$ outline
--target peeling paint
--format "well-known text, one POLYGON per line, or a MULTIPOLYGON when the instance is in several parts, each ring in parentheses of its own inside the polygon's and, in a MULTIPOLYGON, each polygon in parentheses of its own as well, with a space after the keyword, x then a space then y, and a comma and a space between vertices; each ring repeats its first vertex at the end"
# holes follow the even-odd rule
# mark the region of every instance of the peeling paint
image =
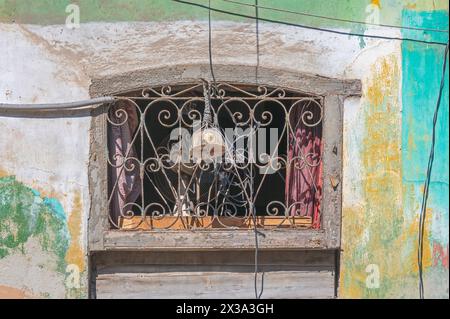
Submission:
POLYGON ((82 223, 82 212, 83 207, 80 194, 76 192, 75 196, 73 206, 68 222, 68 227, 71 238, 71 242, 65 258, 67 264, 72 264, 77 266, 82 273, 85 269, 85 258, 84 253, 82 247, 82 237, 81 239, 82 231, 81 227, 82 223))
MULTIPOLYGON (((364 135, 360 137, 360 131, 346 130, 347 145, 353 146, 344 157, 344 167, 351 167, 351 161, 358 159, 360 179, 348 178, 352 185, 347 187, 348 191, 363 190, 358 200, 344 200, 343 223, 343 250, 341 274, 340 298, 418 298, 418 272, 417 255, 418 247, 419 215, 431 136, 431 123, 437 97, 444 48, 405 43, 401 47, 401 60, 392 55, 379 59, 371 67, 371 72, 363 82, 364 95, 358 117, 352 116, 347 121, 347 127, 353 125, 352 121, 363 121, 364 135), (366 281, 369 275, 366 271, 366 266, 371 264, 378 265, 380 273, 380 284, 378 288, 368 287, 366 281)), ((447 81, 439 118, 435 160, 430 192, 430 197, 425 224, 423 262, 425 273, 425 295, 429 298, 448 298, 448 190, 448 85, 447 81)), ((436 11, 426 12, 405 10, 403 19, 406 25, 448 28, 448 11, 436 11)), ((405 36, 412 36, 407 31, 405 36)))
POLYGON ((434 242, 436 243, 433 243, 433 266, 441 266, 444 268, 449 269, 449 248, 448 244, 446 248, 445 248, 438 243, 434 242))
MULTIPOLYGON (((402 46, 403 92, 403 121, 402 126, 403 188, 404 215, 414 220, 411 231, 410 237, 414 239, 414 250, 417 250, 417 238, 419 229, 417 221, 420 211, 428 159, 430 150, 432 129, 432 120, 436 104, 441 75, 444 53, 443 48, 422 46, 405 42, 402 46)), ((449 223, 449 147, 448 74, 445 86, 436 128, 437 137, 435 147, 435 155, 430 185, 426 224, 424 238, 424 276, 425 296, 448 298, 448 245, 449 223), (441 279, 443 284, 434 286, 433 279, 444 273, 447 280, 441 279)), ((438 25, 448 29, 448 11, 419 11, 415 10, 404 10, 403 19, 409 23, 426 27, 432 27, 438 25)), ((441 35, 433 35, 433 40, 448 41, 441 35)), ((406 29, 405 36, 411 35, 406 29)), ((417 272, 417 262, 413 269, 417 272)))
MULTIPOLYGON (((37 239, 42 250, 52 254, 56 265, 55 271, 65 277, 69 275, 67 266, 76 267, 77 276, 82 280, 86 270, 82 233, 82 223, 83 205, 80 193, 75 193, 70 214, 68 214, 68 218, 60 201, 55 198, 43 197, 40 192, 17 181, 14 176, 0 178, 0 260, 10 255, 26 253, 25 245, 31 240, 37 239)), ((66 296, 70 298, 84 298, 86 294, 84 285, 81 281, 76 287, 66 286, 66 296)), ((2 291, 6 294, 6 288, 2 291)))
POLYGON ((0 178, 0 259, 16 251, 23 251, 23 245, 32 237, 38 238, 40 243, 44 250, 53 252, 57 258, 58 262, 58 272, 65 272, 65 257, 68 247, 70 239, 67 229, 66 221, 66 217, 61 205, 57 200, 49 198, 41 198, 38 192, 26 186, 19 182, 13 177, 0 178))
MULTIPOLYGON (((431 114, 434 109, 442 56, 441 47, 329 35, 283 26, 260 23, 261 65, 270 68, 297 71, 335 78, 361 78, 365 95, 343 111, 348 123, 343 133, 348 150, 344 154, 344 185, 341 271, 339 293, 340 298, 361 298, 418 297, 417 248, 418 216, 431 134, 431 114), (380 287, 367 288, 367 265, 378 265, 380 272, 380 287)), ((0 0, 0 23, 14 21, 27 24, 0 24, 0 43, 5 49, 0 60, 0 98, 10 102, 38 103, 88 98, 91 78, 121 74, 148 67, 168 66, 180 63, 207 63, 207 15, 205 11, 158 0, 144 4, 137 0, 80 0, 83 25, 77 31, 64 28, 66 1, 0 0)), ((0 295, 23 297, 29 296, 83 298, 87 297, 86 235, 84 231, 89 203, 87 176, 89 119, 28 119, 0 118, 3 140, 15 140, 14 146, 0 144, 2 163, 0 170, 0 266, 11 267, 19 259, 26 269, 45 269, 47 278, 53 278, 53 289, 36 289, 41 283, 33 282, 35 289, 23 290, 20 281, 3 283, 0 276, 0 295), (68 264, 77 266, 82 275, 81 288, 70 289, 65 282, 68 264)), ((431 186, 425 233, 424 258, 426 296, 448 297, 448 229, 449 221, 448 174, 448 81, 438 124, 437 153, 431 186)), ((368 4, 379 6, 381 23, 398 25, 448 28, 448 0, 348 0, 329 0, 326 6, 315 1, 267 0, 265 5, 364 21, 368 4)), ((213 48, 214 63, 255 65, 254 22, 214 13, 213 43, 227 43, 213 48)), ((373 31, 366 27, 307 18, 303 23, 361 32, 373 31)), ((439 36, 413 31, 386 30, 386 35, 420 37, 447 42, 445 34, 439 36)), ((298 23, 295 17, 277 13, 269 17, 298 23)), ((237 6, 221 4, 224 9, 239 10, 237 6)), ((247 8, 245 14, 253 14, 253 8, 247 8)))
POLYGON ((392 54, 379 59, 371 68, 371 73, 363 86, 364 93, 363 114, 365 131, 361 141, 360 152, 363 175, 359 185, 354 186, 362 188, 362 202, 360 206, 352 207, 344 207, 343 244, 343 255, 341 296, 351 298, 362 297, 371 298, 386 297, 392 287, 404 272, 403 263, 398 263, 399 254, 404 243, 401 239, 404 223, 401 213, 401 152, 399 147, 400 137, 399 88, 401 70, 398 61, 398 56, 392 54), (374 264, 379 267, 381 276, 379 289, 367 289, 366 284, 366 266, 374 264))

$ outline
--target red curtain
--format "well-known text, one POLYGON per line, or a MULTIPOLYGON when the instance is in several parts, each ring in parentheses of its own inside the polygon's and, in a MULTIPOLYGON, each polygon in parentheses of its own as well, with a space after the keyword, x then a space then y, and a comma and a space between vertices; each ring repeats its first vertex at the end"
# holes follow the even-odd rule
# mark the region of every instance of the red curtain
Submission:
MULTIPOLYGON (((306 216, 312 218, 312 227, 316 229, 320 228, 321 219, 320 215, 321 207, 320 207, 322 195, 322 169, 323 171, 322 158, 323 147, 322 138, 322 127, 321 122, 312 127, 305 125, 304 107, 299 106, 291 111, 290 118, 290 123, 292 130, 289 134, 288 163, 286 177, 286 187, 285 191, 287 207, 292 206, 289 211, 290 216, 306 216)), ((312 111, 315 119, 320 117, 320 109, 312 111)))
POLYGON ((135 106, 125 102, 120 102, 110 108, 109 115, 109 119, 113 124, 108 124, 109 148, 109 154, 112 164, 109 168, 109 180, 113 183, 109 184, 111 196, 110 205, 112 221, 116 224, 121 216, 126 216, 133 207, 132 205, 139 196, 141 192, 139 170, 140 172, 139 161, 136 157, 135 147, 132 143, 132 139, 139 125, 138 115, 135 106))

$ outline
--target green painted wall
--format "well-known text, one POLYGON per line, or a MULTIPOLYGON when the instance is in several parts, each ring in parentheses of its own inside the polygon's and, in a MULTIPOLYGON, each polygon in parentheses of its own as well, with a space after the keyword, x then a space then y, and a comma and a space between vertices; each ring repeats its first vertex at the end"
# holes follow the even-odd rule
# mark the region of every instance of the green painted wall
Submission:
POLYGON ((24 244, 32 237, 37 238, 44 249, 53 252, 58 258, 58 271, 65 272, 64 257, 69 245, 69 239, 66 216, 59 201, 49 198, 41 198, 39 194, 35 191, 18 182, 14 177, 0 178, 0 259, 19 250, 23 250, 24 244))
MULTIPOLYGON (((444 54, 444 47, 427 46, 405 42, 402 46, 403 78, 402 89, 403 103, 402 139, 403 203, 403 213, 406 218, 416 218, 420 207, 432 137, 433 116, 436 106, 442 73, 444 54)), ((443 275, 448 277, 449 223, 449 145, 448 63, 447 64, 444 90, 436 127, 436 138, 434 164, 431 179, 427 212, 426 237, 427 244, 425 255, 426 267, 425 277, 429 282, 439 280, 434 278, 443 275)), ((415 11, 405 10, 403 16, 406 21, 413 21, 418 25, 426 27, 432 27, 436 25, 448 26, 448 11, 415 11)), ((448 291, 427 291, 439 297, 448 297, 448 291)), ((447 41, 444 35, 440 36, 433 36, 438 41, 447 41)))
MULTIPOLYGON (((69 278, 73 273, 73 266, 77 267, 76 271, 83 272, 79 275, 84 275, 81 263, 74 258, 74 245, 76 245, 74 235, 77 231, 73 232, 73 225, 59 200, 55 198, 44 197, 36 190, 20 182, 13 176, 0 177, 0 262, 4 258, 18 254, 22 254, 31 257, 32 254, 40 254, 36 251, 31 252, 26 249, 26 244, 33 240, 39 243, 40 249, 52 257, 50 262, 44 262, 38 258, 41 263, 39 267, 46 268, 46 272, 54 272, 61 282, 67 298, 83 298, 87 296, 86 286, 80 281, 72 285, 73 280, 69 278)), ((2 273, 0 276, 15 276, 19 282, 23 274, 15 273, 13 268, 8 274, 2 273)), ((46 294, 42 295, 34 295, 29 297, 55 297, 46 294)), ((50 284, 42 281, 42 286, 50 284)), ((39 277, 39 272, 34 275, 39 277)), ((0 285, 0 297, 2 291, 0 285)), ((79 279, 77 274, 75 280, 79 279)), ((81 227, 78 223, 77 228, 81 227)))
MULTIPOLYGON (((341 275, 340 298, 418 298, 419 285, 417 259, 420 206, 431 140, 433 114, 438 95, 445 47, 407 42, 401 44, 400 61, 396 55, 380 57, 372 66, 364 85, 359 121, 364 124, 362 131, 348 131, 349 139, 355 139, 354 149, 348 151, 361 160, 360 175, 354 186, 361 194, 360 203, 349 205, 344 202, 343 235, 343 257, 341 263, 341 275), (373 273, 374 266, 377 270, 379 286, 371 287, 366 284, 373 273)), ((448 204, 448 148, 448 76, 438 120, 435 162, 433 173, 424 242, 425 297, 448 298, 448 254, 448 204)), ((414 10, 406 8, 402 10, 403 25, 431 28, 448 29, 448 10, 414 10)), ((432 35, 426 32, 422 34, 415 33, 425 39, 448 42, 448 34, 432 35)), ((402 34, 406 37, 412 36, 410 31, 402 34)))
MULTIPOLYGON (((42 0, 38 1, 32 0, 0 0, 0 21, 7 22, 15 21, 21 23, 44 24, 63 24, 66 18, 65 8, 69 3, 79 4, 81 11, 81 22, 104 21, 156 21, 200 19, 207 19, 207 13, 204 9, 178 3, 168 0, 42 0)), ((411 8, 417 10, 429 7, 431 2, 436 9, 443 9, 448 8, 448 1, 444 0, 427 1, 419 0, 327 0, 325 5, 322 1, 298 0, 260 0, 259 5, 264 6, 328 16, 343 19, 350 19, 364 21, 367 15, 366 11, 367 5, 372 3, 379 4, 381 12, 380 22, 399 25, 402 21, 402 16, 400 8, 411 8)), ((303 23, 310 25, 327 25, 351 28, 353 26, 340 22, 334 22, 308 17, 300 17, 292 14, 282 13, 261 9, 261 17, 268 17, 279 20, 303 23)), ((212 0, 212 6, 221 9, 250 15, 254 14, 254 8, 228 3, 222 0, 212 0)), ((213 13, 215 19, 224 20, 234 19, 230 16, 217 13, 213 13)), ((208 5, 208 0, 192 0, 192 2, 208 5)), ((238 0, 243 3, 253 4, 254 0, 238 0)))

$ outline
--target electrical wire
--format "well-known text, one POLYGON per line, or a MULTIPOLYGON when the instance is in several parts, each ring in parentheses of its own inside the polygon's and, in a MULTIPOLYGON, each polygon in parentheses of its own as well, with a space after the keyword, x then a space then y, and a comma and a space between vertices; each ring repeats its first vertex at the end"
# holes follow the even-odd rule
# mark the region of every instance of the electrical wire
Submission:
POLYGON ((0 103, 0 111, 40 111, 63 110, 73 110, 83 108, 93 108, 105 103, 113 102, 117 99, 113 97, 101 97, 92 99, 73 102, 59 103, 35 104, 10 104, 0 103))
POLYGON ((420 299, 424 299, 423 261, 423 251, 427 204, 429 195, 429 190, 431 179, 431 175, 434 161, 436 136, 436 128, 438 115, 441 103, 442 96, 445 83, 445 77, 447 62, 447 57, 449 49, 449 44, 448 42, 445 49, 444 58, 442 73, 438 97, 433 118, 432 137, 431 147, 428 162, 423 194, 419 223, 418 255, 419 283, 419 291, 420 299))
MULTIPOLYGON (((210 72, 213 80, 214 86, 214 90, 216 90, 217 85, 215 76, 214 71, 213 65, 212 50, 212 27, 211 10, 208 10, 208 39, 209 45, 208 43, 209 49, 209 60, 210 72)), ((208 7, 211 8, 211 0, 209 0, 208 7)))
MULTIPOLYGON (((343 35, 377 39, 386 40, 392 40, 405 41, 428 44, 433 45, 440 45, 445 46, 446 42, 433 41, 429 41, 423 40, 404 37, 392 37, 380 35, 372 35, 359 33, 349 32, 342 31, 310 26, 283 21, 259 17, 259 20, 262 21, 301 28, 306 29, 325 32, 343 35)), ((254 16, 237 13, 221 9, 215 8, 205 5, 182 0, 171 0, 178 3, 194 6, 220 13, 243 18, 255 20, 256 19, 254 16)))
MULTIPOLYGON (((262 275, 261 285, 261 289, 258 293, 258 284, 259 262, 259 244, 258 235, 266 236, 259 232, 257 228, 257 219, 253 205, 251 205, 251 211, 253 218, 254 228, 255 244, 254 267, 254 287, 255 295, 256 299, 261 299, 264 289, 264 272, 262 275)), ((215 75, 214 70, 212 54, 212 27, 211 10, 208 10, 208 46, 209 64, 212 80, 213 78, 213 94, 216 94, 217 90, 217 84, 215 75)), ((257 57, 256 80, 258 79, 259 59, 259 28, 257 25, 256 29, 258 46, 257 53, 257 57)), ((211 8, 211 0, 208 1, 209 6, 207 7, 211 8)), ((251 176, 253 179, 253 172, 251 172, 251 176)), ((208 95, 210 94, 210 90, 208 90, 208 95)))
POLYGON ((256 4, 243 3, 238 1, 230 0, 222 0, 222 1, 249 7, 255 7, 260 9, 269 10, 277 12, 287 13, 297 15, 310 17, 334 21, 349 23, 365 25, 378 26, 389 28, 409 30, 420 31, 432 32, 447 33, 450 31, 448 30, 442 30, 436 29, 415 27, 384 24, 380 24, 353 20, 347 19, 337 18, 325 16, 303 12, 294 11, 285 9, 263 6, 256 4))
MULTIPOLYGON (((258 284, 259 262, 259 245, 258 236, 263 234, 258 231, 257 226, 257 222, 256 211, 253 211, 254 232, 255 238, 255 254, 254 258, 255 260, 254 265, 255 263, 254 278, 254 285, 255 295, 256 299, 261 299, 264 289, 264 272, 262 273, 261 288, 258 293, 258 284)), ((255 0, 255 13, 256 19, 255 23, 256 33, 256 61, 255 78, 256 84, 258 84, 260 59, 260 48, 259 43, 260 45, 259 32, 259 19, 258 0, 255 0)))
POLYGON ((256 19, 255 23, 256 31, 256 62, 255 79, 255 83, 258 84, 259 73, 260 57, 260 47, 259 28, 259 11, 258 0, 255 0, 255 15, 256 19))
MULTIPOLYGON (((424 300, 423 261, 423 249, 426 214, 431 176, 434 160, 434 154, 436 135, 436 125, 444 88, 447 59, 449 48, 449 43, 414 39, 350 33, 314 27, 269 19, 261 18, 260 19, 258 9, 267 9, 277 11, 338 21, 357 23, 363 23, 356 21, 333 18, 267 7, 258 6, 258 0, 255 0, 255 5, 245 4, 230 0, 224 0, 222 1, 255 7, 255 17, 231 12, 215 8, 211 8, 211 0, 209 0, 208 7, 203 5, 186 1, 176 0, 172 0, 176 2, 204 8, 209 10, 209 55, 211 75, 216 88, 216 77, 215 79, 212 57, 212 44, 211 11, 237 16, 250 19, 256 19, 257 53, 257 57, 256 80, 258 80, 259 58, 260 58, 259 47, 259 20, 268 22, 281 24, 314 30, 344 35, 391 40, 397 40, 439 45, 445 45, 444 61, 442 74, 437 102, 433 118, 432 141, 428 163, 421 208, 419 226, 418 264, 419 270, 419 288, 420 298, 424 300)), ((98 98, 73 102, 63 103, 33 104, 10 104, 0 103, 0 111, 35 111, 66 110, 71 110, 95 106, 109 102, 113 102, 117 99, 113 97, 101 97, 98 98)), ((258 235, 263 233, 258 232, 256 214, 252 212, 254 216, 255 244, 255 294, 257 299, 261 298, 263 292, 264 278, 264 273, 262 279, 262 287, 260 293, 258 293, 257 286, 258 262, 258 252, 259 248, 258 239, 258 235)), ((379 26, 423 31, 440 32, 449 32, 446 30, 441 30, 385 25, 379 24, 379 26)), ((369 22, 364 24, 372 25, 369 22)))

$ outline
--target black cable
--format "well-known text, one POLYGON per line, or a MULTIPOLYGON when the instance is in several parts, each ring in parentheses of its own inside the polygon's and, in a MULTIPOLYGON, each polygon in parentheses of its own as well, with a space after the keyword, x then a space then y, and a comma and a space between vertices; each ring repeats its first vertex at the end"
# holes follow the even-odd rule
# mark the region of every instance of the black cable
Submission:
MULTIPOLYGON (((258 231, 257 226, 257 220, 256 211, 253 211, 254 230, 255 240, 255 250, 254 263, 255 267, 254 272, 254 285, 255 295, 256 299, 261 299, 264 289, 264 272, 262 273, 261 288, 259 293, 258 291, 258 284, 259 262, 259 247, 258 236, 263 234, 258 231)), ((260 52, 259 41, 260 43, 259 34, 259 19, 258 0, 255 0, 256 32, 256 58, 257 64, 256 62, 255 79, 257 85, 258 83, 259 74, 260 56, 260 52)))
MULTIPOLYGON (((312 30, 332 33, 341 35, 354 36, 366 38, 370 38, 386 40, 390 40, 407 41, 426 44, 441 45, 445 46, 448 43, 444 42, 432 41, 428 41, 410 38, 392 37, 385 36, 379 35, 371 35, 356 33, 342 31, 310 26, 283 21, 264 18, 259 17, 258 20, 273 23, 296 27, 312 30)), ((216 12, 234 16, 244 18, 256 20, 257 19, 253 16, 237 13, 215 8, 197 3, 193 3, 188 1, 178 0, 172 0, 172 1, 202 8, 216 12)))
MULTIPOLYGON (((260 293, 258 291, 258 287, 257 283, 258 279, 259 266, 258 262, 259 256, 258 257, 259 247, 258 236, 263 234, 258 231, 257 226, 257 220, 253 205, 251 206, 253 211, 252 210, 254 224, 255 244, 254 283, 255 295, 256 299, 260 299, 263 293, 264 281, 264 272, 262 276, 261 287, 260 293)), ((212 55, 212 27, 211 10, 208 9, 208 42, 209 64, 210 68, 211 76, 213 80, 214 92, 213 94, 216 95, 217 91, 217 87, 216 78, 214 72, 213 60, 212 55)), ((257 56, 258 54, 257 64, 256 79, 258 79, 259 57, 259 45, 258 43, 257 56)), ((211 8, 211 0, 208 0, 209 8, 211 8)), ((259 32, 259 28, 257 25, 257 35, 259 32)), ((259 37, 257 37, 257 41, 259 44, 259 37)), ((210 94, 208 89, 208 97, 210 94)))
POLYGON ((261 288, 259 292, 258 291, 258 284, 259 262, 259 243, 258 236, 261 235, 264 237, 266 235, 258 231, 257 226, 257 219, 256 212, 253 207, 253 204, 252 206, 253 210, 252 214, 253 214, 254 229, 255 243, 254 267, 254 287, 255 295, 256 299, 261 299, 262 295, 264 291, 264 271, 262 274, 261 284, 261 288))
POLYGON ((260 48, 259 29, 259 13, 258 0, 255 0, 255 11, 256 23, 255 21, 256 29, 256 65, 255 76, 256 84, 258 84, 259 73, 260 57, 260 48))
POLYGON ((441 81, 439 91, 437 102, 433 118, 432 139, 430 151, 424 188, 421 209, 420 213, 419 228, 418 251, 418 258, 419 280, 419 291, 420 299, 424 299, 424 292, 423 269, 423 251, 426 216, 427 203, 429 194, 429 188, 431 180, 431 176, 434 160, 434 154, 436 135, 436 128, 437 120, 441 102, 443 91, 445 83, 445 77, 447 61, 447 57, 449 49, 449 43, 447 43, 445 50, 441 81))
POLYGON ((287 13, 297 15, 310 17, 334 21, 349 23, 374 26, 390 28, 406 30, 420 31, 433 32, 444 33, 448 33, 450 30, 442 30, 436 29, 415 27, 394 25, 382 24, 366 22, 351 20, 349 19, 337 18, 302 12, 295 11, 284 9, 265 6, 260 6, 247 3, 243 3, 239 1, 227 0, 222 0, 222 1, 239 5, 251 7, 256 7, 260 9, 269 10, 271 11, 287 13))
MULTIPOLYGON (((209 51, 209 62, 210 70, 214 85, 214 90, 216 90, 216 80, 213 67, 212 48, 212 26, 211 11, 212 10, 208 9, 208 31, 209 51)), ((207 8, 211 8, 211 0, 209 0, 209 4, 208 2, 209 7, 207 8)))

